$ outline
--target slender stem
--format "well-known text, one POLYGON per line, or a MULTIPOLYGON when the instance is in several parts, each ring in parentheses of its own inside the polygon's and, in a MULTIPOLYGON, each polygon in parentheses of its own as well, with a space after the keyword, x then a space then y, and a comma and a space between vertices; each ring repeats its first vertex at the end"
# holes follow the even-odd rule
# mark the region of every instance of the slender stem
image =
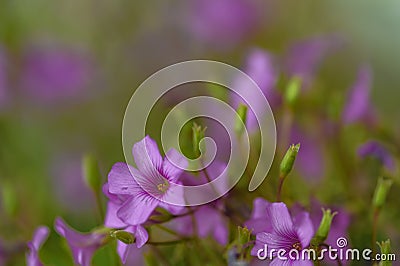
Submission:
POLYGON ((375 208, 373 214, 372 234, 371 245, 372 253, 373 257, 375 255, 376 237, 377 233, 377 229, 379 214, 379 209, 377 208, 375 208))
MULTIPOLYGON (((342 263, 338 256, 337 255, 336 260, 338 266, 342 266, 342 263)), ((328 248, 331 246, 325 243, 320 243, 322 244, 318 245, 326 248, 328 248)), ((318 264, 319 266, 319 262, 318 260, 318 264)))
POLYGON ((183 239, 167 241, 159 242, 148 241, 146 244, 152 245, 155 246, 172 245, 185 242, 191 241, 194 239, 190 238, 183 238, 183 239))
POLYGON ((281 176, 279 178, 279 182, 277 194, 277 202, 280 202, 281 200, 281 194, 283 186, 283 185, 285 178, 281 176))
POLYGON ((155 226, 164 231, 170 234, 178 237, 182 237, 182 236, 173 230, 160 224, 156 224, 155 226))
POLYGON ((203 170, 202 170, 206 178, 208 183, 210 183, 210 185, 212 189, 216 195, 219 195, 219 193, 217 189, 212 185, 214 184, 211 184, 212 180, 209 174, 208 173, 207 169, 205 168, 203 162, 202 164, 203 170))

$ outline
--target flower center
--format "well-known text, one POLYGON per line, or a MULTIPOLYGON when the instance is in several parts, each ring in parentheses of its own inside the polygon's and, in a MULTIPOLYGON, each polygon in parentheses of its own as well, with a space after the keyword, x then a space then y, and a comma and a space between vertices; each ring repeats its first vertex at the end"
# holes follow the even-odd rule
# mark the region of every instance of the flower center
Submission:
POLYGON ((292 248, 297 250, 300 251, 302 250, 302 247, 300 242, 296 242, 296 243, 292 245, 292 248))
POLYGON ((169 186, 169 182, 166 180, 163 182, 165 183, 161 183, 157 185, 157 189, 161 192, 164 193, 168 190, 169 186))

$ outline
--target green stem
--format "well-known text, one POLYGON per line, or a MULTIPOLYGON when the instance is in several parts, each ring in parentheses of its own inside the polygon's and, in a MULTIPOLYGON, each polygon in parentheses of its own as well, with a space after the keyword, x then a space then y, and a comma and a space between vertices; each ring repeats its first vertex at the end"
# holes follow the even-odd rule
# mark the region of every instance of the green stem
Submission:
POLYGON ((284 179, 281 175, 279 178, 279 182, 277 194, 277 202, 280 202, 281 200, 281 196, 283 185, 285 178, 284 179))

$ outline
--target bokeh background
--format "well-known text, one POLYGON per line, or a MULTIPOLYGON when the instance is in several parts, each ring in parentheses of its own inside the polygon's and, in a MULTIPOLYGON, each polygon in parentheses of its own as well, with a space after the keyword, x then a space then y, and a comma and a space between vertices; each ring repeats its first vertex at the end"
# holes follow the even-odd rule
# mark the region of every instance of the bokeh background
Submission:
MULTIPOLYGON (((43 224, 52 227, 55 216, 62 216, 72 225, 83 232, 99 224, 93 193, 82 182, 81 160, 84 154, 91 153, 98 159, 104 178, 114 162, 124 161, 121 142, 121 129, 124 111, 131 96, 141 82, 156 71, 171 64, 190 59, 209 59, 221 61, 245 69, 247 55, 255 48, 264 49, 275 58, 281 81, 297 71, 287 67, 297 52, 301 62, 310 66, 305 76, 310 87, 302 96, 294 115, 299 119, 299 127, 306 128, 309 146, 324 147, 318 162, 325 169, 311 169, 310 177, 317 171, 317 181, 304 178, 300 181, 294 178, 288 182, 290 201, 306 201, 312 195, 330 204, 337 204, 346 208, 355 218, 351 239, 354 245, 368 246, 368 207, 378 171, 369 163, 356 158, 356 148, 369 139, 382 139, 393 154, 399 153, 400 134, 399 114, 400 54, 400 1, 343 0, 331 1, 263 1, 241 0, 137 1, 73 0, 69 1, 29 0, 6 0, 0 2, 0 244, 8 248, 17 246, 30 239, 35 228, 43 224), (331 151, 339 140, 325 135, 318 125, 331 120, 340 120, 340 110, 348 99, 349 90, 353 85, 362 66, 372 73, 370 104, 379 122, 372 128, 358 125, 347 127, 341 133, 341 151, 331 151), (366 188, 358 193, 359 179, 368 178, 366 188), (347 170, 342 158, 350 158, 350 167, 360 168, 347 170), (302 51, 299 46, 313 41, 315 45, 302 51), (314 55, 308 60, 307 53, 314 55), (358 179, 348 174, 358 175, 358 179)), ((392 239, 393 249, 399 248, 399 207, 394 195, 381 219, 380 237, 392 239)), ((68 249, 53 231, 41 254, 48 265, 72 265, 68 249)), ((19 248, 9 261, 9 265, 24 265, 24 248, 19 248)), ((103 259, 105 252, 100 252, 95 258, 95 265, 110 265, 103 259)), ((280 109, 274 109, 277 117, 279 142, 280 109)), ((391 193, 399 192, 395 185, 391 193)))

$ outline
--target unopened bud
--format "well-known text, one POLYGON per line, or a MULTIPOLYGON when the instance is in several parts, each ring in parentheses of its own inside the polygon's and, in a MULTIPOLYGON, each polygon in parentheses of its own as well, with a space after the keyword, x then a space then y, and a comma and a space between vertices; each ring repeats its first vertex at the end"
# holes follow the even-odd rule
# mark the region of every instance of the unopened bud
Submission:
POLYGON ((239 105, 236 111, 237 113, 237 115, 235 123, 235 132, 240 136, 242 133, 244 129, 247 119, 247 114, 248 108, 247 106, 243 104, 239 104, 239 105))
POLYGON ((301 87, 302 81, 300 77, 294 76, 296 77, 291 78, 285 92, 285 99, 288 104, 291 105, 295 102, 298 97, 301 87))
POLYGON ((246 227, 240 227, 239 225, 238 230, 238 234, 237 238, 239 246, 240 245, 245 245, 250 242, 251 231, 246 227))
POLYGON ((376 208, 381 208, 384 204, 386 200, 387 195, 391 186, 393 182, 391 179, 383 178, 385 177, 380 177, 378 180, 378 182, 374 193, 373 200, 373 206, 376 208))
POLYGON ((300 144, 295 144, 297 145, 291 145, 287 151, 280 165, 280 174, 281 178, 285 178, 291 171, 292 169, 299 150, 300 148, 300 144))
POLYGON ((94 191, 100 191, 102 184, 102 179, 98 165, 98 163, 94 156, 90 155, 85 155, 83 159, 83 164, 82 162, 83 170, 83 174, 84 180, 87 186, 94 191))
POLYGON ((205 136, 206 127, 203 128, 195 123, 193 123, 192 130, 193 150, 196 157, 199 157, 201 154, 201 150, 205 151, 205 147, 200 147, 200 143, 201 141, 205 136))
MULTIPOLYGON (((384 257, 389 258, 391 252, 391 246, 390 239, 388 239, 388 240, 380 242, 377 242, 378 246, 380 247, 381 253, 381 258, 383 254, 387 255, 384 257)), ((388 259, 389 260, 382 260, 379 265, 382 266, 392 266, 392 261, 388 259)))
POLYGON ((111 236, 126 244, 133 244, 135 241, 135 236, 134 238, 133 234, 123 230, 116 230, 111 233, 111 236))
POLYGON ((325 241, 328 236, 331 226, 332 221, 337 212, 332 213, 330 209, 324 210, 326 209, 322 209, 323 213, 323 216, 320 223, 319 227, 316 232, 314 237, 312 240, 312 245, 318 246, 321 243, 325 241))

